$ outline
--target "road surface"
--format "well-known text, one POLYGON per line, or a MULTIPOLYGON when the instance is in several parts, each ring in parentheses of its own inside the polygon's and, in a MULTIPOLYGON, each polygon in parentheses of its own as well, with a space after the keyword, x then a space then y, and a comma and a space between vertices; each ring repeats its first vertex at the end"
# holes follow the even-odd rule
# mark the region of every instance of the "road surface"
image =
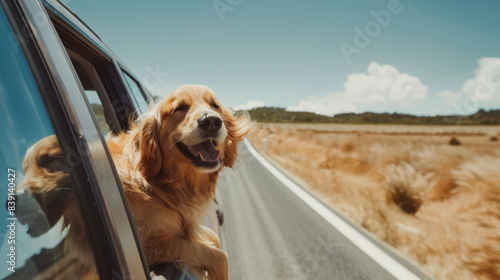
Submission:
POLYGON ((410 264, 400 259, 385 248, 380 249, 387 253, 399 263, 403 263, 402 269, 407 271, 401 274, 390 273, 342 234, 279 180, 251 153, 246 145, 242 144, 240 148, 240 164, 236 169, 223 171, 219 185, 220 199, 224 208, 225 222, 222 229, 223 247, 228 252, 230 263, 230 277, 237 280, 284 279, 292 280, 307 279, 351 279, 355 280, 370 279, 429 279, 410 264))

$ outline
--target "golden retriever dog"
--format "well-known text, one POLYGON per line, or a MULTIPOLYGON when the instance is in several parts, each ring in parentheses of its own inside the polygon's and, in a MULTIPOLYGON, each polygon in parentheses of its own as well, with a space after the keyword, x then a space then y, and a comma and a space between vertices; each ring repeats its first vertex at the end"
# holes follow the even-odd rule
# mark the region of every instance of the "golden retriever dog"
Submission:
MULTIPOLYGON (((147 262, 150 267, 168 262, 192 269, 201 279, 228 279, 228 257, 220 248, 218 237, 208 228, 200 225, 200 220, 209 206, 214 203, 216 183, 222 167, 232 167, 236 161, 238 145, 255 127, 246 112, 235 114, 223 106, 207 86, 188 85, 179 87, 144 114, 131 130, 114 136, 108 135, 107 142, 127 198, 147 262)), ((92 254, 75 201, 67 187, 69 176, 62 162, 61 150, 54 135, 41 140, 28 150, 23 165, 26 176, 21 184, 37 198, 50 221, 48 226, 53 226, 62 215, 68 231, 65 243, 65 250, 81 259, 83 264, 93 268, 92 254), (66 204, 57 206, 53 201, 65 200, 66 204)))

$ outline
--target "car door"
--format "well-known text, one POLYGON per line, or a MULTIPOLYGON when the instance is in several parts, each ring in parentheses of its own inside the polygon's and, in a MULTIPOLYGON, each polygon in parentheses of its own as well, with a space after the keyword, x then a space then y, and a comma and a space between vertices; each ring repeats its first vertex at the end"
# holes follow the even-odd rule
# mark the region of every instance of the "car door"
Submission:
MULTIPOLYGON (((1 0, 0 20, 3 39, 1 48, 2 58, 0 88, 5 126, 3 131, 11 131, 2 140, 2 164, 5 170, 18 175, 10 184, 21 182, 24 175, 21 164, 26 148, 47 135, 56 134, 63 152, 65 164, 71 168, 71 191, 75 194, 79 212, 84 222, 85 230, 91 241, 93 254, 101 279, 149 279, 149 272, 140 247, 125 197, 121 189, 118 177, 97 121, 82 87, 46 10, 47 2, 28 0, 11 1, 1 0)), ((77 279, 81 276, 78 271, 72 269, 73 260, 66 260, 60 246, 64 240, 64 231, 59 232, 53 228, 38 232, 35 238, 31 230, 34 223, 44 218, 37 210, 30 211, 37 204, 26 198, 13 213, 17 215, 22 205, 30 212, 24 225, 19 221, 12 221, 18 230, 4 232, 3 248, 13 248, 11 257, 13 270, 0 277, 11 279, 31 279, 35 277, 42 279, 77 279), (16 245, 9 243, 9 236, 14 231, 16 245)), ((121 127, 120 120, 108 115, 112 131, 121 127)), ((4 221, 18 218, 3 211, 4 221)), ((113 104, 118 108, 127 110, 126 105, 113 104)))

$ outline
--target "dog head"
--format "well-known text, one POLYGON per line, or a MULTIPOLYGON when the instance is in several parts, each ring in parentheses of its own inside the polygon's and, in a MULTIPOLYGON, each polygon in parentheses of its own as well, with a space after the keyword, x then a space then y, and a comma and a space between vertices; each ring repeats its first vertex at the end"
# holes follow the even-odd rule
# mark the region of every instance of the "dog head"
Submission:
POLYGON ((179 87, 153 107, 150 111, 143 116, 139 139, 140 159, 138 164, 141 172, 147 179, 156 176, 163 170, 168 173, 171 169, 182 168, 193 172, 204 173, 218 172, 223 166, 232 167, 235 162, 237 153, 237 146, 249 133, 253 129, 254 125, 246 112, 240 112, 236 115, 224 106, 216 99, 215 95, 208 87, 199 85, 187 85, 179 87))
POLYGON ((70 169, 65 164, 59 144, 55 135, 51 135, 42 139, 28 149, 23 162, 24 178, 17 187, 17 198, 18 202, 16 216, 22 224, 29 224, 28 233, 32 236, 39 236, 47 231, 56 224, 58 220, 62 217, 69 205, 75 201, 71 185, 71 179, 69 173, 70 169))

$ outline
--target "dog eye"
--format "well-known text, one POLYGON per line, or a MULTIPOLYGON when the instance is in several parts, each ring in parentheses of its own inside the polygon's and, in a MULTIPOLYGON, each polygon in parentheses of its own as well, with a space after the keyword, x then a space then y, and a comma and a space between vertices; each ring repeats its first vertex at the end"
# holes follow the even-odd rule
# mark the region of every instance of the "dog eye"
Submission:
POLYGON ((68 172, 68 168, 64 162, 62 155, 44 155, 39 158, 38 163, 39 166, 45 169, 51 173, 54 173, 59 171, 68 172))
POLYGON ((185 104, 182 104, 180 105, 173 110, 173 112, 182 111, 187 111, 189 108, 189 106, 185 104))
POLYGON ((221 109, 220 108, 217 104, 214 103, 211 105, 212 109, 217 110, 221 109))

